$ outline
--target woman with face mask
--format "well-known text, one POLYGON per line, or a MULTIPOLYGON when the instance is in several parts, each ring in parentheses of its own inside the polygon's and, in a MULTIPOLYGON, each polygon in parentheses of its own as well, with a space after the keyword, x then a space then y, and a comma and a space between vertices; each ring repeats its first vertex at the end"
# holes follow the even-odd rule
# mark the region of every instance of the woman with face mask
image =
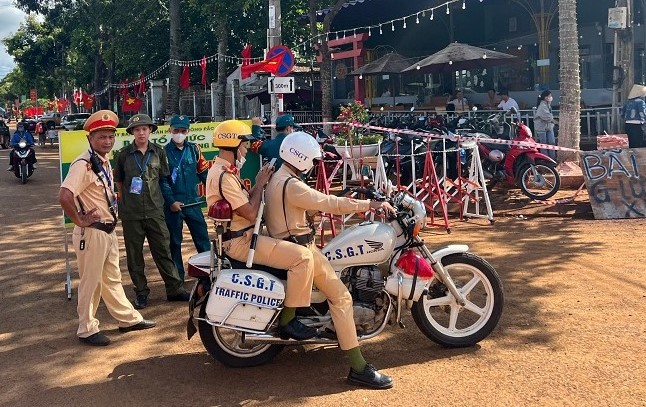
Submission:
POLYGON ((164 207, 165 219, 170 235, 170 244, 171 256, 178 270, 180 278, 184 280, 185 272, 181 249, 184 222, 188 226, 193 242, 198 253, 210 250, 210 243, 207 226, 201 208, 201 202, 198 192, 198 183, 206 183, 209 165, 203 156, 199 146, 186 140, 190 125, 188 116, 182 115, 174 115, 170 121, 170 129, 171 141, 164 147, 168 161, 170 171, 169 184, 171 190, 164 195, 166 201, 164 207))
MULTIPOLYGON (((552 104, 553 96, 549 90, 545 90, 540 94, 534 118, 534 128, 536 135, 537 142, 543 144, 556 145, 555 140, 554 125, 558 123, 552 113, 551 102, 552 104)), ((540 151, 555 160, 556 158, 556 151, 554 150, 541 149, 540 151)))

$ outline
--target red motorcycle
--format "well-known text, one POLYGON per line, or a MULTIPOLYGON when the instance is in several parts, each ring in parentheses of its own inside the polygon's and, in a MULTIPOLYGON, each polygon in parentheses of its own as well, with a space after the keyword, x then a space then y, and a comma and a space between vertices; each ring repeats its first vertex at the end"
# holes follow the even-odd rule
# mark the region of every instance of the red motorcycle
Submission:
POLYGON ((515 124, 516 129, 515 136, 511 141, 525 142, 525 145, 512 145, 479 143, 478 146, 485 177, 492 180, 492 185, 501 180, 505 180, 510 184, 518 186, 526 196, 536 200, 547 200, 557 192, 560 186, 560 176, 556 168, 557 163, 532 145, 536 143, 528 126, 520 122, 515 124))

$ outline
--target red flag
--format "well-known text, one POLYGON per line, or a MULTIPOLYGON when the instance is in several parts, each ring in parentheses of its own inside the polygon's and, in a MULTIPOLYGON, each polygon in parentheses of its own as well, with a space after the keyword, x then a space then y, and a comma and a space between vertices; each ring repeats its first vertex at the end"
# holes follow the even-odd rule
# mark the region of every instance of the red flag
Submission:
POLYGON ((181 74, 179 84, 181 89, 186 89, 190 87, 190 73, 188 65, 187 65, 183 67, 183 70, 181 74))
POLYGON ((202 70, 201 84, 205 86, 206 86, 207 82, 207 74, 206 76, 207 68, 207 63, 206 56, 204 56, 200 62, 200 66, 202 70))
POLYGON ((241 78, 244 79, 249 77, 252 73, 260 71, 270 72, 276 75, 279 65, 283 58, 283 54, 282 52, 269 59, 252 64, 246 65, 241 66, 241 78))
POLYGON ((247 43, 241 53, 241 54, 243 58, 242 62, 242 66, 250 65, 250 61, 252 53, 252 47, 250 43, 247 43))
POLYGON ((82 102, 83 106, 86 110, 91 110, 93 106, 94 102, 94 97, 91 95, 85 92, 83 92, 83 98, 82 102))
POLYGON ((137 93, 145 93, 146 91, 146 87, 145 78, 143 74, 143 72, 140 76, 140 80, 139 87, 137 93))
POLYGON ((73 100, 76 105, 78 105, 81 103, 82 99, 82 91, 79 87, 78 89, 75 88, 73 95, 73 100))
POLYGON ((142 105, 143 101, 135 96, 127 95, 124 99, 122 106, 122 111, 125 112, 138 112, 140 109, 142 105))
POLYGON ((68 105, 68 103, 67 99, 62 98, 57 100, 57 109, 59 113, 64 112, 66 109, 68 105))

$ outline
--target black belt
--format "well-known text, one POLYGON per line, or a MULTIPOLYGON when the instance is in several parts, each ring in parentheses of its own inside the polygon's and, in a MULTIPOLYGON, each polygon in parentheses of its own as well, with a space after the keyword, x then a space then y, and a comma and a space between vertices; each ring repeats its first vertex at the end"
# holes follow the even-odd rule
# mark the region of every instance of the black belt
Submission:
POLYGON ((226 231, 223 235, 223 242, 225 242, 229 240, 243 236, 248 230, 253 228, 253 226, 249 226, 249 227, 236 231, 226 231))
POLYGON ((90 225, 89 226, 89 227, 97 229, 109 234, 110 234, 115 230, 116 226, 116 222, 112 223, 95 222, 90 225))
POLYGON ((314 242, 314 234, 313 232, 305 235, 299 235, 297 236, 291 235, 288 237, 283 239, 283 240, 295 243, 304 246, 306 246, 314 242))

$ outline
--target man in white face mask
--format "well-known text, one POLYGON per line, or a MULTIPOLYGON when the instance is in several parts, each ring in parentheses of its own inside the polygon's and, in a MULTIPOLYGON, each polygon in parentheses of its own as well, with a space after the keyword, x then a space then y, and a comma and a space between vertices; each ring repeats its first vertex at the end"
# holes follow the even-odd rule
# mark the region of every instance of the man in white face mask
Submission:
POLYGON ((199 146, 187 140, 190 125, 188 116, 182 115, 174 115, 170 121, 170 132, 172 141, 165 146, 170 172, 168 185, 172 191, 164 191, 165 206, 165 219, 170 235, 170 248, 172 258, 179 272, 180 277, 183 281, 185 274, 181 250, 184 221, 187 225, 198 253, 211 250, 207 227, 201 208, 201 201, 197 191, 199 182, 206 183, 209 165, 203 156, 199 146))

